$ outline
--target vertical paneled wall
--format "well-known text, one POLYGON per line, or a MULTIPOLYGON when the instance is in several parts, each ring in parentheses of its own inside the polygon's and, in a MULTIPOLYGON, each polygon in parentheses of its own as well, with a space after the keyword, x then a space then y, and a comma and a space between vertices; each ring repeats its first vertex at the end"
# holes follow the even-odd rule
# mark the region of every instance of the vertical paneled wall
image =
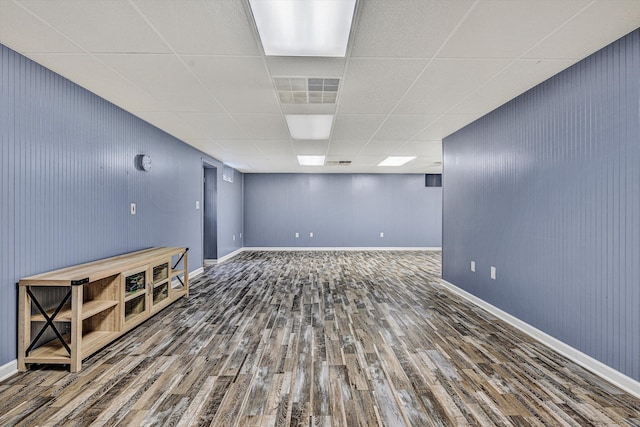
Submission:
MULTIPOLYGON (((220 183, 222 167, 220 163, 7 48, 0 46, 0 353, 0 366, 16 358, 16 282, 20 277, 151 246, 186 246, 190 248, 190 270, 202 266, 201 210, 196 210, 195 201, 202 198, 203 160, 218 167, 220 183), (148 173, 135 169, 134 157, 142 152, 151 156, 152 166, 148 173), (137 216, 129 215, 130 202, 137 203, 137 216)), ((236 183, 218 186, 219 197, 226 201, 218 226, 219 230, 228 234, 242 228, 242 174, 236 173, 236 183)))
POLYGON ((234 175, 233 184, 222 179, 223 168, 219 166, 217 183, 218 195, 218 233, 217 237, 218 241, 218 259, 223 257, 243 247, 244 234, 243 230, 244 204, 244 196, 243 192, 244 184, 244 174, 234 171, 234 175))
POLYGON ((444 140, 444 180, 443 275, 445 279, 627 375, 640 381, 640 32, 635 31, 454 134, 444 140), (496 280, 490 278, 490 266, 496 267, 496 280), (470 271, 470 261, 476 261, 476 273, 470 271))
POLYGON ((424 175, 348 174, 245 174, 245 246, 256 247, 441 247, 441 221, 442 193, 440 188, 426 188, 424 175), (294 237, 297 231, 300 238, 294 237))

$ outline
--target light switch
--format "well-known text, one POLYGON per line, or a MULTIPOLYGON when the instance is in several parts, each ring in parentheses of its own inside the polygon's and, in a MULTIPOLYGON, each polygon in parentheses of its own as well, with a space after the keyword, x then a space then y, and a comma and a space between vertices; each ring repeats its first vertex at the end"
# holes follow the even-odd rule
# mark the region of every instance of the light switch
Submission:
POLYGON ((296 232, 295 234, 295 238, 299 238, 299 232, 296 232))
POLYGON ((475 272, 476 270, 476 265, 475 261, 471 261, 471 265, 470 268, 472 272, 475 272))
POLYGON ((136 205, 135 203, 131 203, 130 206, 130 214, 132 215, 136 215, 136 205))
POLYGON ((309 234, 312 239, 313 236, 313 232, 310 232, 309 234))
POLYGON ((380 232, 380 238, 383 238, 384 236, 384 232, 380 232))
POLYGON ((196 209, 199 210, 200 208, 200 201, 198 200, 197 199, 195 203, 196 205, 196 209))
POLYGON ((492 266, 491 267, 491 279, 496 279, 496 267, 492 266))

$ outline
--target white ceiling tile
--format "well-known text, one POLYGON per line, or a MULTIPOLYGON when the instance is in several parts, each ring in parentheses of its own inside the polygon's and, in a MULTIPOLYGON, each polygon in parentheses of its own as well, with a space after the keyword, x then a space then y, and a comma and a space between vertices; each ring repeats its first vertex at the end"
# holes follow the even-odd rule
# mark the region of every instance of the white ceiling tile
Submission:
POLYGON ((326 155, 329 143, 328 141, 317 141, 297 140, 292 141, 294 150, 297 155, 326 155))
POLYGON ((232 57, 210 56, 183 56, 189 67, 211 92, 222 105, 231 113, 280 113, 279 105, 274 87, 265 67, 261 57, 232 57))
POLYGON ((280 114, 232 114, 236 121, 245 131, 251 138, 258 140, 270 140, 285 139, 289 138, 289 132, 284 120, 280 114))
POLYGON ((589 3, 589 0, 547 0, 525 1, 501 0, 485 0, 477 3, 458 30, 448 41, 438 56, 444 58, 517 58, 541 40, 557 27, 569 19, 589 3))
POLYGON ((483 115, 502 105, 552 76, 572 65, 576 61, 570 60, 520 60, 515 62, 493 79, 466 98, 450 111, 450 114, 483 115))
MULTIPOLYGON (((336 141, 334 140, 330 142, 329 147, 327 154, 333 156, 350 157, 358 155, 363 148, 367 143, 367 141, 336 141)), ((350 158, 346 160, 350 160, 350 158)))
POLYGON ((427 60, 417 59, 410 60, 404 59, 393 60, 387 59, 351 59, 343 81, 338 109, 338 114, 389 113, 411 85, 427 63, 427 60))
POLYGON ((159 111, 157 112, 140 112, 136 113, 137 116, 151 124, 162 129, 164 131, 177 138, 182 140, 189 139, 192 133, 192 132, 188 124, 174 112, 163 112, 159 111))
POLYGON ((224 140, 238 140, 247 139, 247 135, 232 119, 229 115, 216 113, 207 114, 199 113, 185 113, 183 112, 178 115, 192 127, 193 136, 201 139, 224 140))
POLYGON ((254 142, 256 147, 262 152, 267 155, 274 156, 295 156, 292 143, 290 140, 261 140, 254 142))
POLYGON ((344 73, 344 69, 346 61, 344 58, 328 58, 306 57, 267 57, 266 62, 272 76, 329 77, 341 77, 344 73))
POLYGON ((414 140, 416 141, 411 141, 399 146, 393 154, 401 156, 413 155, 420 156, 431 157, 436 158, 441 161, 442 157, 442 140, 436 140, 427 141, 421 140, 414 140))
POLYGON ((418 133, 423 130, 431 123, 438 119, 438 116, 418 115, 406 115, 394 114, 389 116, 382 126, 374 136, 374 141, 379 140, 397 140, 406 141, 410 139, 418 133))
POLYGON ((215 142, 219 145, 225 150, 225 154, 232 154, 251 155, 256 153, 256 147, 252 141, 248 140, 220 140, 215 142))
POLYGON ((441 139, 460 129, 480 117, 476 115, 445 115, 433 123, 429 127, 414 138, 416 140, 432 140, 441 139))
POLYGON ((338 114, 335 119, 332 136, 332 140, 337 141, 344 140, 348 141, 353 140, 369 140, 376 130, 382 123, 387 115, 363 114, 338 114))
POLYGON ((146 92, 151 93, 159 100, 169 106, 174 111, 199 112, 223 112, 222 108, 188 69, 178 57, 169 54, 163 55, 152 54, 148 55, 130 54, 125 55, 119 54, 97 54, 96 57, 146 92))
POLYGON ((167 107, 134 84, 124 78, 91 55, 87 54, 29 54, 32 60, 60 74, 79 85, 117 105, 127 109, 132 112, 143 111, 165 111, 167 107))
POLYGON ((439 0, 426 2, 422 0, 395 0, 393 1, 366 1, 360 3, 360 18, 358 22, 358 30, 354 37, 352 55, 356 57, 383 57, 428 58, 433 56, 472 4, 472 0, 439 0))
POLYGON ((76 53, 82 52, 82 49, 74 44, 64 36, 15 2, 3 1, 0 1, 0 43, 13 49, 25 53, 37 52, 76 53))
POLYGON ((399 104, 395 113, 410 114, 442 115, 462 99, 473 91, 477 87, 490 79, 507 66, 511 61, 503 60, 450 59, 452 60, 434 60, 399 104))
POLYGON ((143 52, 148 53, 166 53, 170 52, 169 48, 128 2, 124 1, 96 0, 89 1, 79 0, 21 0, 20 3, 47 22, 82 48, 90 52, 135 53, 143 52))
POLYGON ((405 143, 401 141, 372 141, 362 148, 360 155, 369 156, 390 156, 393 152, 405 143))
POLYGON ((135 3, 143 14, 147 17, 169 45, 178 53, 185 54, 230 55, 260 55, 261 50, 252 30, 252 25, 245 13, 243 2, 235 0, 217 0, 213 1, 191 0, 135 0, 135 3))
POLYGON ((200 139, 193 138, 184 141, 186 142, 204 153, 209 155, 215 158, 220 158, 224 155, 225 151, 220 145, 215 142, 205 139, 200 139))
POLYGON ((528 58, 570 58, 581 59, 607 45, 640 26, 640 0, 600 0, 593 3, 570 21, 524 55, 528 58), (611 23, 615 21, 616 25, 602 25, 607 22, 611 23))

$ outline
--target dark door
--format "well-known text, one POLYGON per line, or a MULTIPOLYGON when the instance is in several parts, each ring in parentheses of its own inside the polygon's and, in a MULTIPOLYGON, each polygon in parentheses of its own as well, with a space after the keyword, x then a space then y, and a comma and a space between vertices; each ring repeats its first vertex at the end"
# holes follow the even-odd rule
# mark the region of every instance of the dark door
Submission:
POLYGON ((217 169, 213 167, 204 166, 204 193, 203 228, 204 260, 210 260, 217 259, 217 197, 217 169))

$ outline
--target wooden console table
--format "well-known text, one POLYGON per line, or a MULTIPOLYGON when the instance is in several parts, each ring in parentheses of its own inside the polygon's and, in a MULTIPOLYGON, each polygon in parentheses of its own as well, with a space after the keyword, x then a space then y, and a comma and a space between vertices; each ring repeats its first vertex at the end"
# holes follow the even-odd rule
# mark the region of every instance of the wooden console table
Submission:
POLYGON ((79 371, 84 359, 181 297, 188 295, 188 247, 162 247, 143 250, 19 279, 18 337, 18 371, 26 371, 28 364, 69 364, 71 373, 79 371), (46 343, 42 338, 47 330, 52 331, 46 343), (62 299, 52 303, 58 296, 62 299))

